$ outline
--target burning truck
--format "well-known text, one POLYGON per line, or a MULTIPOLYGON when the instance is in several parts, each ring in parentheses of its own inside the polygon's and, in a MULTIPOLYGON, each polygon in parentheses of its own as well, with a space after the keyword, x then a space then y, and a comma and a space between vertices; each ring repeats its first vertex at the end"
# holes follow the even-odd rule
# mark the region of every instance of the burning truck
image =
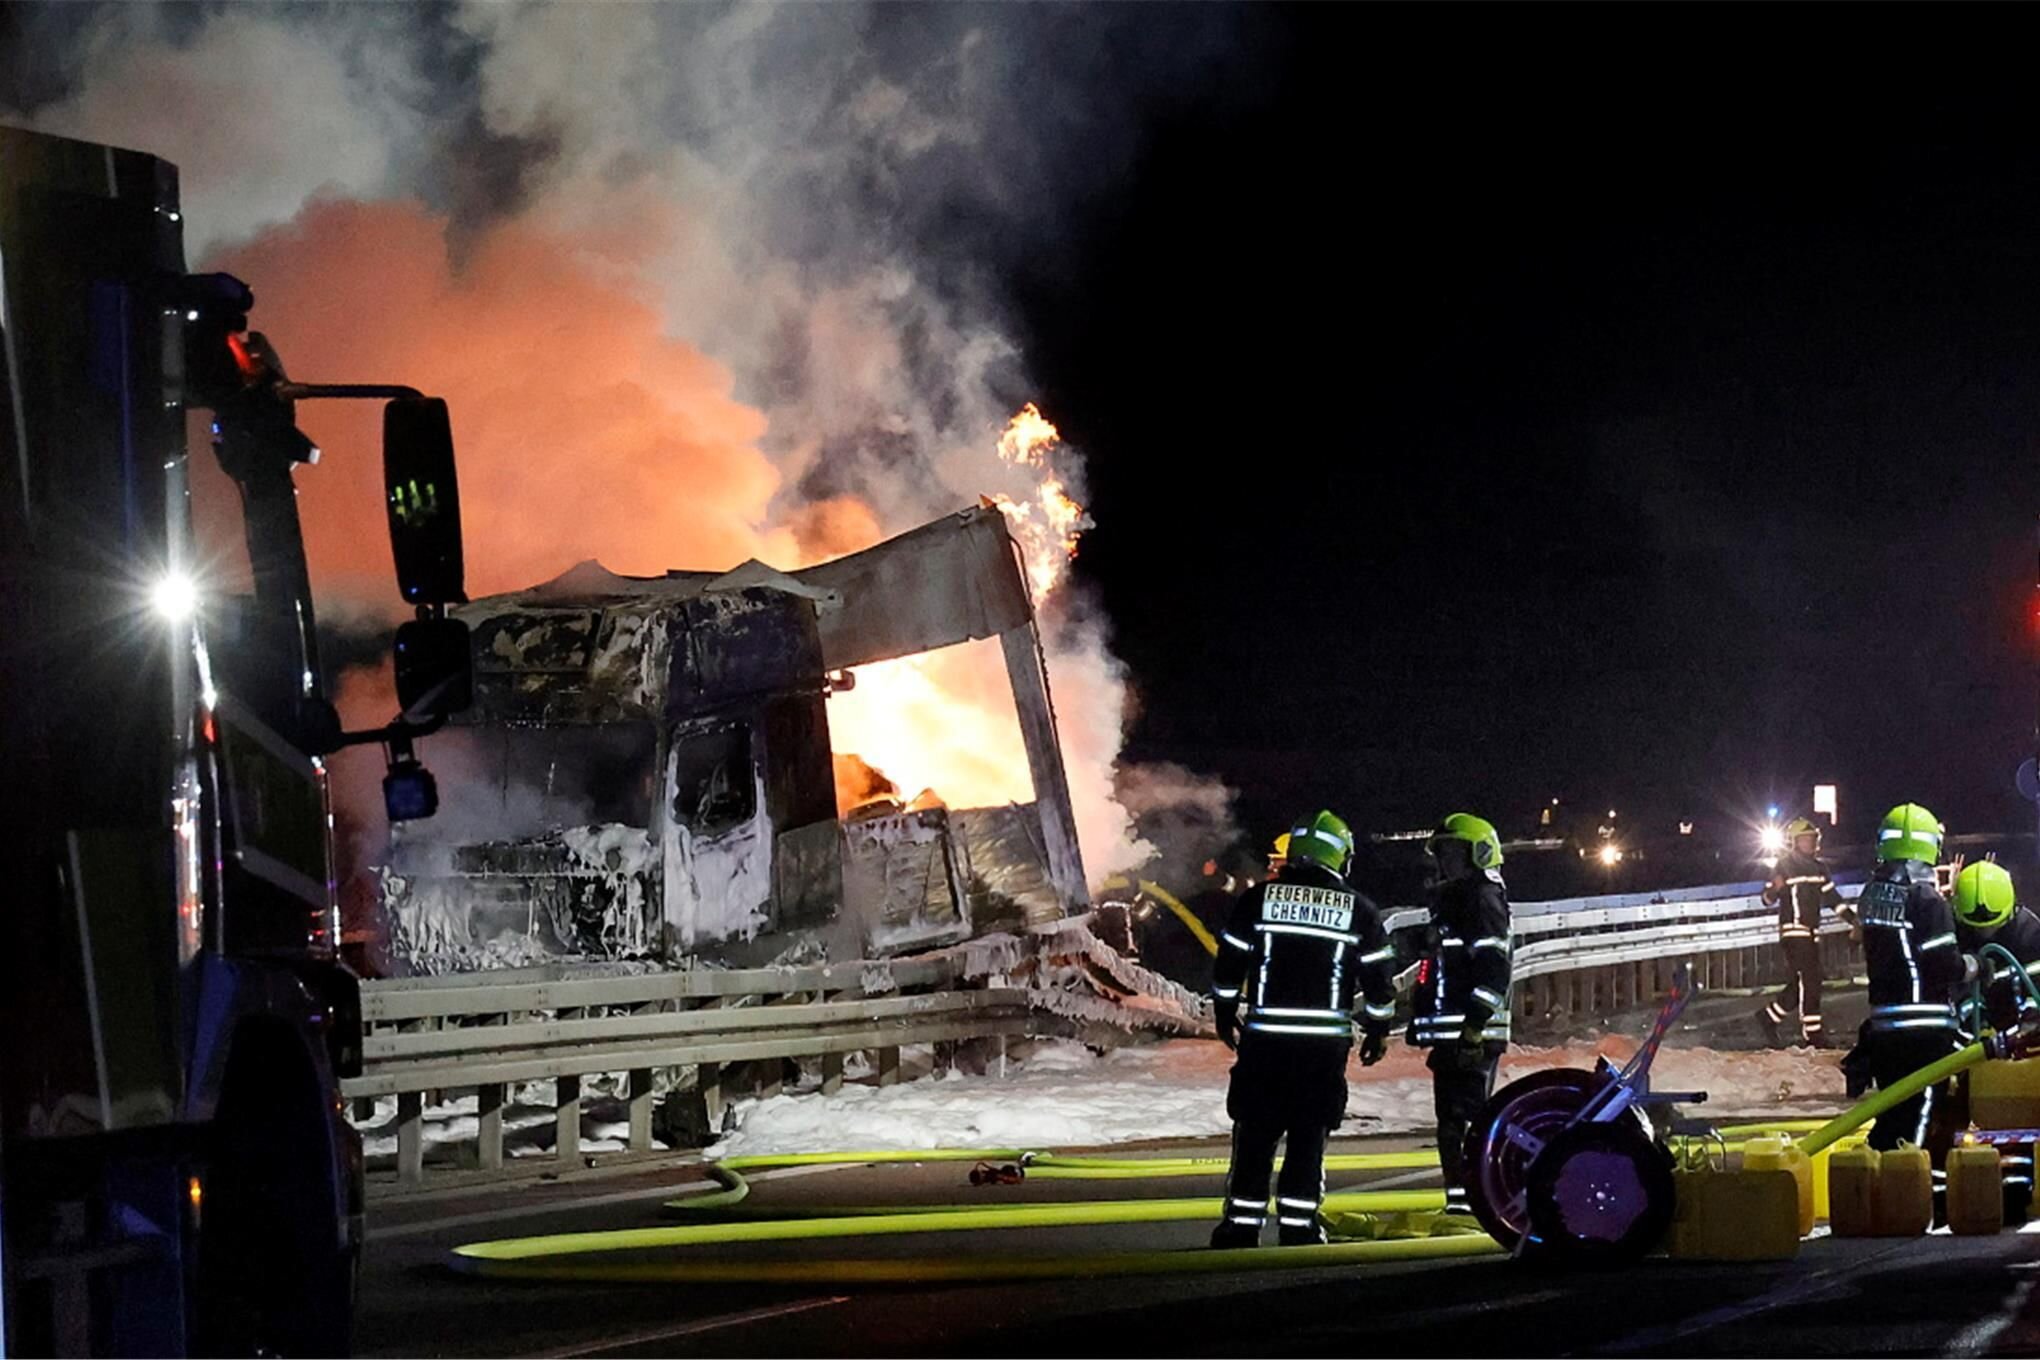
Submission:
POLYGON ((456 612, 472 631, 474 706, 435 740, 438 762, 462 768, 458 799, 431 822, 397 826, 381 878, 381 908, 394 965, 430 973, 570 959, 716 962, 745 967, 792 957, 878 957, 950 944, 992 929, 1049 923, 1086 906, 1085 879, 1025 558, 1000 507, 987 502, 853 554, 788 574, 751 560, 732 570, 626 578, 588 561, 537 587, 474 601, 456 612), (953 809, 929 794, 905 800, 876 769, 831 747, 827 697, 855 686, 857 668, 973 642, 996 643, 1002 654, 1033 792, 1031 802, 953 809))

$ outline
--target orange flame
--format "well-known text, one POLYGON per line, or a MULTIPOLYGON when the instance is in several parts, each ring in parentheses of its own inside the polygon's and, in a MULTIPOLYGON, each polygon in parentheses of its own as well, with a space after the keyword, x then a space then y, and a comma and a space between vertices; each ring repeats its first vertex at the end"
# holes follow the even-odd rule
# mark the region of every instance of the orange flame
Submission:
POLYGON ((1036 486, 1026 500, 996 493, 987 498, 1006 514, 1012 534, 1021 546, 1035 600, 1042 601, 1057 587, 1078 550, 1082 533, 1095 525, 1083 507, 1069 495, 1068 488, 1051 461, 1051 453, 1063 443, 1058 431, 1033 402, 1027 404, 1011 419, 998 441, 998 456, 1006 465, 1032 470, 1039 476, 1036 486))
MULTIPOLYGON (((979 642, 857 668, 855 688, 830 696, 829 721, 838 763, 838 802, 842 812, 873 800, 864 772, 900 789, 922 788, 910 807, 940 801, 967 808, 1031 801, 1033 788, 1001 652, 995 643, 979 642)), ((1053 455, 1062 446, 1059 432, 1032 402, 1014 415, 996 443, 1001 463, 1034 477, 1034 487, 1022 497, 995 495, 985 499, 1003 511, 1021 551, 1033 596, 1038 603, 1058 587, 1091 520, 1055 469, 1053 455)))

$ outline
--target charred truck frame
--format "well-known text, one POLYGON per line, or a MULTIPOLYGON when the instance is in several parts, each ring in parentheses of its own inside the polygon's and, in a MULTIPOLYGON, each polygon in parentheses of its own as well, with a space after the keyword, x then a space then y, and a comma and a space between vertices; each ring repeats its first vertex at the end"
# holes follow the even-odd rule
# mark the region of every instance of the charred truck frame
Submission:
POLYGON ((483 838, 450 844, 448 824, 425 828, 426 844, 404 828, 383 893, 399 954, 437 969, 572 957, 710 957, 742 965, 763 962, 807 940, 831 958, 872 956, 952 942, 989 925, 1000 911, 1031 925, 1080 909, 1087 893, 1043 657, 1020 555, 1000 511, 984 506, 944 518, 858 553, 789 574, 752 561, 726 573, 676 572, 657 578, 622 578, 589 561, 534 589, 480 600, 456 612, 472 629, 476 703, 448 740, 471 743, 469 792, 496 786, 505 796, 478 824, 483 838), (825 699, 834 688, 854 685, 854 668, 992 637, 1000 642, 1036 796, 1032 805, 962 810, 889 806, 859 809, 839 821, 825 699), (547 806, 521 823, 515 789, 586 789, 571 814, 547 806), (507 938, 528 947, 508 958, 485 947, 507 938))

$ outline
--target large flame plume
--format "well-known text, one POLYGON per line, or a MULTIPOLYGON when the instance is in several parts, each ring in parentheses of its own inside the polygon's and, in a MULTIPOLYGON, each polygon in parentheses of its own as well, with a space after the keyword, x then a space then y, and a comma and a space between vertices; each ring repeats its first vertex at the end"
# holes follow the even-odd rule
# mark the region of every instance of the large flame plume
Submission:
MULTIPOLYGON (((1033 405, 999 428, 1024 380, 1018 351, 974 289, 955 289, 893 224, 955 201, 927 176, 957 174, 1006 188, 1011 167, 992 123, 1034 104, 997 96, 1029 22, 964 17, 928 51, 881 53, 862 6, 813 14, 760 7, 437 7, 227 7, 169 21, 158 7, 107 7, 82 29, 69 93, 34 116, 49 130, 149 149, 180 163, 195 265, 241 272, 257 292, 256 316, 300 380, 404 381, 450 399, 467 515, 472 593, 527 587, 590 557, 628 575, 731 566, 750 556, 789 569, 856 550, 983 496, 1006 511, 1037 607, 1049 614, 1048 669, 1087 868, 1098 877, 1145 855, 1115 794, 1129 684, 1068 566, 1087 527, 1081 461, 1033 405), (164 119, 224 80, 233 86, 233 119, 164 119), (627 79, 587 81, 588 52, 622 63, 627 79), (451 51, 472 79, 445 80, 430 55, 451 51)), ((861 757, 909 801, 930 788, 956 806, 1031 799, 1033 793, 998 647, 983 643, 859 669, 857 688, 830 700, 836 750, 861 757)), ((299 413, 328 456, 300 477, 312 570, 324 614, 396 619, 375 466, 375 410, 322 402, 299 413)), ((358 672, 339 684, 351 723, 387 718, 387 682, 358 672)), ((370 779, 360 815, 380 821, 370 779)))

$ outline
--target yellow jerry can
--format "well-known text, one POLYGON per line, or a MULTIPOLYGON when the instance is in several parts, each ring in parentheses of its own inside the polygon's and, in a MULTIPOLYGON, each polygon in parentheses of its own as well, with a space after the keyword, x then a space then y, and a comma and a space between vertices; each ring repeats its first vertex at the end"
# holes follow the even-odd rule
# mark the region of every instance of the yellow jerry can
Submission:
POLYGON ((1833 1149, 1828 1155, 1828 1207, 1831 1232, 1835 1237, 1869 1237, 1877 1234, 1877 1199, 1880 1153, 1865 1144, 1852 1147, 1833 1149))
POLYGON ((1711 1168, 1675 1172, 1675 1216, 1668 1254, 1679 1259, 1728 1261, 1790 1259, 1799 1251, 1799 1189, 1792 1173, 1781 1168, 1764 1170, 1716 1170, 1711 1168))
POLYGON ((1865 1134, 1858 1132, 1815 1153, 1810 1160, 1811 1179, 1813 1184, 1814 1214, 1816 1221, 1829 1221, 1831 1217, 1830 1184, 1830 1159, 1836 1152, 1864 1146, 1865 1134))
POLYGON ((2003 1225, 2003 1180, 1999 1152, 1987 1144, 1962 1143, 1951 1148, 1947 1157, 1947 1209, 1949 1228, 1956 1235, 1988 1235, 1998 1233, 2003 1225))
POLYGON ((1795 1142, 1785 1135, 1762 1135, 1748 1140, 1744 1146, 1742 1166, 1748 1171, 1784 1170, 1793 1175, 1797 1197, 1797 1221, 1799 1235, 1803 1237, 1813 1230, 1816 1210, 1813 1175, 1811 1161, 1795 1142))
POLYGON ((2040 1057, 2013 1061, 1986 1061, 1969 1068, 1967 1075, 1971 1122, 1981 1129, 2000 1129, 2040 1127, 2040 1057))
POLYGON ((1928 1153, 1922 1148, 1906 1146, 1883 1153, 1880 1157, 1876 1182, 1876 1236, 1914 1236, 1926 1233, 1931 1228, 1933 1213, 1931 1166, 1928 1153))

